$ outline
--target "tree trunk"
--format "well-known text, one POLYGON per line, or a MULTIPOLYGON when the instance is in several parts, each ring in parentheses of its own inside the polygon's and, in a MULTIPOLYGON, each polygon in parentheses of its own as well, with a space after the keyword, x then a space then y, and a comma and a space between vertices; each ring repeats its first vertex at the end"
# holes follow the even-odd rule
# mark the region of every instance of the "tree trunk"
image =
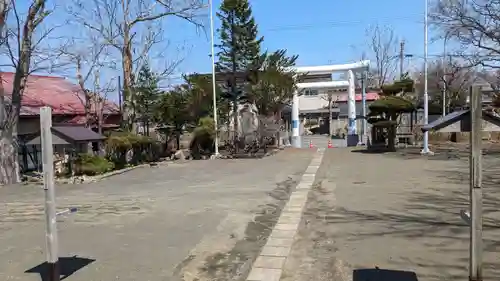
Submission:
POLYGON ((396 135, 396 126, 392 125, 391 125, 387 128, 388 132, 388 150, 391 151, 396 151, 395 143, 396 135))
POLYGON ((125 25, 123 37, 124 41, 124 45, 122 50, 123 70, 124 81, 123 86, 123 121, 125 125, 129 131, 135 131, 135 127, 134 125, 135 121, 133 117, 133 113, 131 111, 133 100, 133 66, 131 45, 130 32, 130 28, 125 25))
POLYGON ((181 134, 180 130, 176 130, 176 142, 177 150, 180 150, 181 149, 180 144, 180 140, 181 134))
POLYGON ((0 134, 0 185, 14 184, 20 182, 20 178, 17 143, 16 142, 13 132, 6 131, 2 131, 0 134))
POLYGON ((240 145, 240 137, 238 133, 239 126, 238 125, 238 104, 237 99, 234 99, 233 102, 233 140, 235 148, 235 152, 238 152, 240 145))

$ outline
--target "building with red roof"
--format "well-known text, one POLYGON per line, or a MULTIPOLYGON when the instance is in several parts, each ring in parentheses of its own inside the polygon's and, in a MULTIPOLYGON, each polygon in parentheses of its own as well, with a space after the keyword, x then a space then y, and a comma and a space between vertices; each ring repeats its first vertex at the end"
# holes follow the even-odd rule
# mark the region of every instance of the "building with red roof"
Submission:
MULTIPOLYGON (((35 133, 40 130, 39 117, 40 107, 48 106, 52 108, 53 120, 53 124, 79 125, 81 126, 87 123, 85 112, 85 95, 81 88, 64 77, 60 77, 40 75, 29 75, 27 84, 23 94, 18 131, 19 136, 27 135, 35 133)), ((110 101, 104 101, 102 112, 104 117, 103 124, 104 128, 115 127, 120 124, 120 110, 118 105, 110 101)), ((6 72, 1 73, 2 83, 7 100, 9 100, 12 92, 14 73, 6 72)), ((92 112, 97 112, 95 106, 99 103, 91 102, 93 106, 92 112)))

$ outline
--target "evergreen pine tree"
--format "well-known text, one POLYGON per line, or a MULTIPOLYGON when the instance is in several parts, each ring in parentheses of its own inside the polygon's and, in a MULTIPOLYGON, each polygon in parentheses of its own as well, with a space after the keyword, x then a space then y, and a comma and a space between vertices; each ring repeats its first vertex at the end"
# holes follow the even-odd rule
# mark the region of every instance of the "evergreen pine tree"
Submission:
MULTIPOLYGON (((218 31, 220 36, 221 44, 216 46, 219 50, 218 54, 217 70, 225 74, 228 78, 227 91, 224 96, 228 99, 233 102, 234 112, 236 112, 238 102, 245 97, 243 90, 244 85, 237 85, 237 77, 247 78, 258 71, 263 60, 260 45, 264 38, 258 36, 258 27, 252 14, 252 10, 248 0, 223 0, 217 15, 221 22, 221 27, 218 31)), ((237 131, 237 118, 235 113, 234 120, 235 131, 237 131)))
POLYGON ((134 86, 136 94, 135 93, 134 109, 135 113, 142 123, 145 129, 146 135, 149 135, 149 128, 154 118, 154 114, 153 110, 156 103, 157 103, 160 92, 158 84, 159 80, 158 76, 151 70, 148 64, 144 64, 141 68, 139 72, 134 86))

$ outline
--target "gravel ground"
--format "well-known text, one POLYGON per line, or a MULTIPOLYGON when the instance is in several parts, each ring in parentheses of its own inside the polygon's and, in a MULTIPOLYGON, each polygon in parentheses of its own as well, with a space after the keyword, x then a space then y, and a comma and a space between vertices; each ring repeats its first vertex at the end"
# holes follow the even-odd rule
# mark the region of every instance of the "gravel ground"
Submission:
MULTIPOLYGON (((68 281, 157 280, 242 280, 249 266, 275 222, 284 203, 312 158, 312 151, 288 149, 270 157, 259 159, 196 161, 152 168, 141 168, 93 184, 57 186, 57 203, 59 208, 74 206, 79 208, 79 212, 60 219, 59 227, 60 253, 64 276, 69 274, 68 281)), ((43 202, 43 193, 40 187, 28 186, 0 187, 0 276, 0 280, 42 280, 39 273, 43 268, 35 267, 45 260, 45 248, 43 202)))
MULTIPOLYGON (((468 227, 459 217, 460 209, 467 209, 468 199, 468 155, 466 151, 446 146, 435 148, 436 156, 422 157, 416 149, 384 154, 371 154, 351 149, 328 149, 318 173, 314 189, 310 193, 301 225, 290 256, 287 261, 281 281, 307 281, 311 280, 352 281, 396 281, 468 280, 468 227), (386 274, 381 278, 378 274, 386 274)), ((484 156, 484 174, 483 178, 484 194, 484 280, 496 280, 500 274, 500 211, 500 175, 498 171, 500 160, 494 147, 488 147, 488 154, 484 156)))

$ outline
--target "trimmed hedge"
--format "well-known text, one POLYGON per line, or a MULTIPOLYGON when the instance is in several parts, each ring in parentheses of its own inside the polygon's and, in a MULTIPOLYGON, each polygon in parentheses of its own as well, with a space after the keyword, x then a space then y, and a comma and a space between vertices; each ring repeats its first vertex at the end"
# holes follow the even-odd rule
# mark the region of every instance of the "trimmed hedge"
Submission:
POLYGON ((119 169, 123 168, 129 165, 137 165, 146 162, 150 162, 158 160, 161 149, 161 144, 149 137, 145 136, 127 133, 123 133, 125 134, 110 135, 106 141, 106 156, 109 161, 113 162, 116 168, 119 169))
POLYGON ((74 162, 74 167, 75 175, 79 176, 80 175, 85 175, 92 176, 105 173, 114 170, 114 164, 103 157, 90 154, 79 154, 76 158, 74 162))

